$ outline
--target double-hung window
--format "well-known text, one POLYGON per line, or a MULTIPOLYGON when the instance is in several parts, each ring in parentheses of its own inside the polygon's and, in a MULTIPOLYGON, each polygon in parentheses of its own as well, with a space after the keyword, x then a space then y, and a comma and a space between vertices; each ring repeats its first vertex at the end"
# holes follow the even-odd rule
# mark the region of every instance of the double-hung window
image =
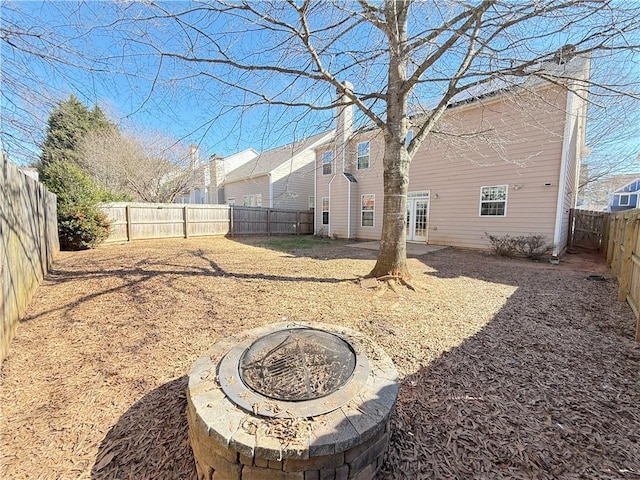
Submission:
POLYGON ((507 196, 507 185, 501 185, 497 186, 485 186, 481 187, 480 204, 480 216, 506 216, 507 196))
POLYGON ((370 160, 370 141, 358 143, 357 148, 357 169, 359 170, 369 168, 370 160))
POLYGON ((366 227, 374 227, 375 203, 375 194, 366 194, 361 196, 361 226, 366 227))
POLYGON ((329 197, 323 197, 322 200, 322 224, 324 225, 328 225, 329 223, 329 197))
POLYGON ((327 175, 332 173, 333 153, 334 152, 330 150, 328 151, 323 152, 322 157, 322 171, 323 175, 327 175))

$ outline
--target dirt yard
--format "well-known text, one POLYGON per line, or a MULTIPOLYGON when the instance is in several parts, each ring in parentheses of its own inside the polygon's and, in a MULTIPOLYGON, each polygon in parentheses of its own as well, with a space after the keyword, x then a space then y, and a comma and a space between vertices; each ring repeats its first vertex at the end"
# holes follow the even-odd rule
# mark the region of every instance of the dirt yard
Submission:
POLYGON ((400 373, 402 385, 394 418, 391 447, 379 479, 640 479, 640 345, 633 342, 635 322, 629 306, 617 300, 617 284, 607 276, 605 266, 582 256, 570 255, 559 265, 499 259, 484 254, 448 249, 409 260, 418 290, 383 287, 364 290, 356 280, 371 270, 376 253, 331 241, 208 238, 142 242, 105 246, 93 251, 61 253, 53 270, 37 292, 2 367, 0 435, 0 477, 7 479, 194 479, 195 471, 186 431, 185 404, 186 375, 194 361, 217 340, 241 330, 287 319, 341 324, 369 334, 391 355, 400 373))

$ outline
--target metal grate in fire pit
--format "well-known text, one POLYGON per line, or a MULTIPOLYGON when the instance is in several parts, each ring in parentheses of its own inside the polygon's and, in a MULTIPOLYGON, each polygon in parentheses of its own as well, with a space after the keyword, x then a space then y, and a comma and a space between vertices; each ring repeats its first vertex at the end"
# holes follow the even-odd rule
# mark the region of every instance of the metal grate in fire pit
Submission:
POLYGON ((369 378, 370 370, 364 339, 361 335, 343 328, 319 329, 304 324, 284 323, 252 330, 221 358, 217 371, 217 378, 223 391, 234 404, 255 415, 283 418, 309 418, 335 410, 351 401, 363 390, 369 378))
POLYGON ((336 391, 348 382, 354 371, 356 363, 356 355, 350 345, 338 336, 320 330, 305 328, 297 328, 272 333, 258 339, 245 351, 239 362, 239 371, 241 379, 248 387, 265 396, 276 400, 287 401, 301 401, 321 398, 336 391))

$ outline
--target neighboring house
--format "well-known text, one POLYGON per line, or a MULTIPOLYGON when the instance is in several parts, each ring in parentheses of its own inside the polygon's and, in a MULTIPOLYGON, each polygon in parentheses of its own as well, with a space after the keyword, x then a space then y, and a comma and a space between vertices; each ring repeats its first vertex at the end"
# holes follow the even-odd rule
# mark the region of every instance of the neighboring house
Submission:
POLYGON ((293 143, 266 151, 253 158, 226 174, 223 184, 225 203, 237 205, 300 210, 306 210, 314 206, 314 187, 315 147, 332 139, 334 132, 330 131, 312 136, 293 143))
MULTIPOLYGON (((535 76, 516 87, 480 92, 452 102, 436 130, 425 140, 410 165, 406 240, 487 250, 489 244, 486 234, 499 235, 544 234, 554 245, 553 255, 561 253, 567 245, 569 210, 575 206, 581 154, 585 150, 586 99, 553 82, 546 82, 535 76)), ((315 234, 344 238, 380 240, 383 210, 383 164, 384 142, 380 129, 374 128, 352 132, 352 111, 345 107, 337 113, 336 138, 316 148, 315 234)), ((545 66, 548 70, 561 75, 566 72, 588 78, 590 60, 576 57, 566 63, 545 66)), ((420 118, 411 118, 414 125, 419 125, 420 118)))
POLYGON ((258 156, 258 152, 251 148, 245 150, 224 158, 217 155, 212 155, 208 162, 201 162, 199 158, 197 147, 193 144, 190 148, 190 167, 193 172, 193 181, 190 187, 177 197, 174 203, 193 204, 224 204, 224 184, 225 176, 238 167, 258 156))
POLYGON ((610 194, 607 211, 612 212, 617 212, 640 207, 639 206, 638 201, 638 196, 640 193, 640 177, 638 177, 610 194))
MULTIPOLYGON (((610 211, 610 204, 612 192, 616 192, 621 186, 628 184, 640 179, 640 173, 632 173, 628 174, 616 174, 605 177, 587 181, 588 176, 584 175, 582 181, 585 185, 581 190, 581 197, 578 201, 577 208, 585 210, 596 211, 610 211)), ((588 165, 584 165, 581 171, 581 176, 586 170, 588 173, 588 165)))

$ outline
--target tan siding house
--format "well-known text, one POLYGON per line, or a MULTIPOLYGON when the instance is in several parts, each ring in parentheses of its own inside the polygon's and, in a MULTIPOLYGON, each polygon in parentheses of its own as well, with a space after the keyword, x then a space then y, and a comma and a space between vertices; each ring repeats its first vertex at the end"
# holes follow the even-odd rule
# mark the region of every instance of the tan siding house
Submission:
MULTIPOLYGON (((584 145, 586 101, 566 88, 539 80, 525 89, 504 91, 451 105, 436 129, 423 143, 412 160, 409 179, 407 241, 481 249, 487 249, 489 245, 486 234, 501 235, 544 234, 555 246, 554 255, 561 253, 567 244, 569 211, 576 203, 578 170, 584 145)), ((378 129, 351 134, 343 148, 337 140, 316 148, 316 234, 345 238, 380 240, 382 226, 384 141, 378 129), (334 163, 330 174, 323 172, 323 158, 329 150, 334 152, 334 163), (329 225, 322 224, 322 197, 328 198, 330 205, 329 225), (338 160, 340 149, 346 152, 345 158, 338 160)), ((575 58, 582 75, 588 75, 589 60, 575 58)))
POLYGON ((314 173, 315 147, 333 137, 333 132, 325 132, 293 143, 266 151, 247 161, 227 174, 223 183, 225 202, 230 204, 259 207, 305 210, 310 207, 310 200, 314 195, 314 173))

